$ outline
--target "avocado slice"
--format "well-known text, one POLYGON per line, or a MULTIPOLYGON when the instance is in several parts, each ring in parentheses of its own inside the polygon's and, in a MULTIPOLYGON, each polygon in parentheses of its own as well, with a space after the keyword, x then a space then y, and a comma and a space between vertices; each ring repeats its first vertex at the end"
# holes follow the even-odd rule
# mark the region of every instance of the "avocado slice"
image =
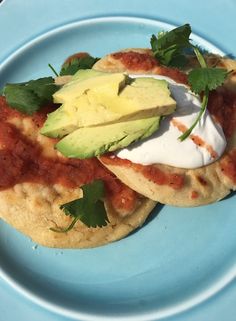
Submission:
POLYGON ((131 144, 132 142, 143 139, 148 137, 158 129, 161 117, 150 117, 152 118, 141 119, 105 125, 101 126, 81 128, 76 130, 62 139, 55 147, 59 151, 66 157, 83 159, 101 155, 107 152, 123 148, 131 144))
POLYGON ((98 71, 91 69, 80 69, 73 75, 71 81, 81 81, 94 77, 103 76, 108 74, 105 72, 98 71))
POLYGON ((102 123, 108 123, 112 120, 121 118, 119 114, 112 113, 106 108, 102 105, 96 102, 97 101, 86 94, 77 98, 73 101, 69 103, 64 103, 60 108, 53 112, 49 114, 46 121, 40 131, 43 135, 55 138, 59 138, 64 136, 81 127, 85 127, 98 125, 102 123))
POLYGON ((53 112, 48 114, 47 119, 40 131, 41 134, 47 136, 54 138, 59 138, 64 136, 70 133, 76 129, 78 128, 76 118, 72 116, 71 112, 69 111, 62 105, 62 106, 53 112))
POLYGON ((62 103, 62 104, 66 102, 71 101, 85 93, 88 90, 93 88, 93 90, 101 92, 108 92, 114 95, 118 95, 121 88, 125 86, 126 80, 128 76, 124 74, 120 73, 110 74, 112 73, 106 73, 96 74, 99 72, 93 71, 91 74, 91 69, 89 73, 89 71, 82 73, 80 71, 79 75, 75 74, 78 78, 73 79, 61 88, 61 89, 54 93, 53 98, 54 103, 62 103), (78 77, 83 74, 83 77, 78 77))
POLYGON ((70 82, 60 90, 65 100, 60 110, 49 115, 41 131, 42 134, 51 137, 62 137, 76 129, 82 127, 87 127, 111 123, 138 119, 147 118, 169 114, 175 110, 176 105, 175 101, 171 98, 168 83, 164 80, 159 80, 152 78, 137 78, 133 80, 122 74, 110 74, 87 70, 81 70, 74 75, 78 77, 74 84, 70 82), (62 93, 64 87, 66 94, 62 93))
POLYGON ((73 75, 69 75, 59 76, 55 78, 55 83, 58 85, 64 85, 66 86, 70 81, 70 85, 73 81, 80 81, 88 79, 92 77, 96 77, 102 75, 104 75, 104 72, 100 72, 95 70, 87 69, 82 69, 78 71, 73 75))
MULTIPOLYGON (((115 121, 119 119, 125 119, 134 117, 144 118, 171 114, 176 109, 176 102, 171 98, 168 83, 164 80, 145 78, 137 78, 123 88, 118 95, 113 95, 109 92, 102 92, 99 87, 95 92, 93 88, 86 93, 91 101, 95 101, 100 104, 106 107, 111 114, 111 121, 115 121), (112 117, 112 113, 116 113, 115 117, 112 117)), ((81 111, 78 117, 82 117, 81 111)))

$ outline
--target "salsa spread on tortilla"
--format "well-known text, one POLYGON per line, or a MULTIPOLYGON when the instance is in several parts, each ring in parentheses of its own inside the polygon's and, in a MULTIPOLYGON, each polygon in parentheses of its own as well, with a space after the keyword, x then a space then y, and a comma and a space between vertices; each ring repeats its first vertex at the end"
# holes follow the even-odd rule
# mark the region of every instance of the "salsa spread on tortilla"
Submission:
POLYGON ((53 247, 73 248, 94 247, 120 239, 142 224, 158 202, 178 206, 199 206, 220 200, 236 188, 236 108, 235 61, 208 53, 204 53, 190 41, 191 27, 187 24, 168 32, 162 32, 151 38, 151 49, 127 49, 109 54, 102 58, 95 58, 83 52, 71 56, 65 61, 57 78, 47 77, 18 84, 7 84, 0 99, 0 115, 2 123, 0 131, 0 217, 10 224, 42 245, 53 247))

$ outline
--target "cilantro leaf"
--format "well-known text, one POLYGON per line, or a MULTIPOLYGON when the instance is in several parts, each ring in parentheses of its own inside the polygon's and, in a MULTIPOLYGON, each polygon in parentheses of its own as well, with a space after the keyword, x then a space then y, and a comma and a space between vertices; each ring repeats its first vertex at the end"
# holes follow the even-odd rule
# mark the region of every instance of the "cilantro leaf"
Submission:
POLYGON ((104 183, 100 180, 95 181, 85 185, 81 187, 83 191, 83 198, 77 199, 62 205, 60 207, 64 212, 65 214, 70 216, 74 218, 72 222, 68 227, 64 228, 54 229, 56 228, 51 228, 52 231, 57 232, 67 232, 72 229, 76 222, 79 220, 89 227, 94 227, 92 228, 106 226, 109 221, 107 215, 104 205, 104 202, 100 199, 104 197, 104 183))
POLYGON ((196 68, 189 72, 188 76, 188 80, 191 86, 192 91, 196 93, 196 94, 200 94, 201 93, 207 89, 210 91, 215 89, 219 86, 223 84, 228 74, 227 70, 219 68, 210 68, 206 67, 208 68, 196 68))
POLYGON ((74 58, 70 61, 63 64, 60 72, 60 76, 69 75, 74 75, 78 70, 83 69, 91 69, 94 64, 99 60, 99 58, 95 58, 91 56, 84 56, 86 57, 74 58))
POLYGON ((8 105, 14 108, 23 113, 29 114, 30 115, 37 111, 40 107, 41 100, 39 100, 36 94, 30 90, 20 85, 16 84, 8 84, 4 87, 3 92, 4 96, 5 95, 8 105))
POLYGON ((35 112, 39 110, 45 103, 52 101, 52 96, 54 92, 58 90, 58 86, 56 86, 52 77, 47 77, 43 78, 40 78, 36 80, 32 80, 28 82, 15 84, 6 84, 3 90, 3 95, 5 95, 7 103, 12 107, 23 113, 31 115, 35 112))
POLYGON ((187 48, 191 48, 192 46, 189 40, 189 37, 191 33, 191 28, 189 24, 185 24, 168 32, 160 32, 157 37, 154 35, 152 35, 151 40, 151 45, 153 53, 155 57, 161 64, 169 66, 179 67, 183 67, 187 61, 183 51, 187 48))
POLYGON ((52 96, 56 90, 58 90, 57 84, 56 86, 52 77, 44 77, 46 78, 42 78, 35 80, 33 80, 29 81, 27 87, 33 91, 42 101, 43 102, 48 101, 52 101, 52 96))
POLYGON ((162 64, 167 66, 180 68, 184 67, 187 61, 187 55, 194 53, 199 63, 200 68, 196 68, 190 71, 188 75, 188 81, 191 87, 191 90, 197 94, 203 94, 203 98, 201 104, 201 108, 198 115, 190 128, 178 138, 182 141, 187 138, 191 133, 201 118, 207 108, 209 93, 212 90, 223 84, 229 72, 227 70, 219 68, 209 68, 204 57, 205 52, 201 47, 192 44, 190 40, 191 28, 189 24, 184 25, 167 32, 160 32, 157 37, 153 34, 150 41, 152 50, 155 58, 162 64))

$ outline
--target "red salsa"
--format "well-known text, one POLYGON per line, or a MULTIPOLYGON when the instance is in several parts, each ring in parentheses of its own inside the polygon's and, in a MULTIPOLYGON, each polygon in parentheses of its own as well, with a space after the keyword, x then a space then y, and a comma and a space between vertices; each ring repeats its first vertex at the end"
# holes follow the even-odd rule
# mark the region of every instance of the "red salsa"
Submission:
MULTIPOLYGON (((228 90, 220 88, 220 90, 211 92, 210 95, 208 108, 212 116, 220 123, 227 138, 230 138, 236 129, 236 94, 228 90)), ((181 189, 184 185, 184 175, 165 173, 157 166, 152 165, 146 166, 133 163, 128 160, 120 159, 111 155, 102 156, 102 161, 106 164, 124 166, 132 167, 132 168, 141 173, 149 180, 159 185, 168 185, 175 189, 181 189)), ((231 179, 236 184, 236 149, 234 149, 221 159, 221 168, 225 175, 231 179)), ((190 137, 195 144, 206 148, 213 157, 217 157, 216 153, 211 146, 207 144, 198 136, 192 134, 190 137)), ((178 126, 180 131, 185 132, 187 128, 182 124, 175 123, 174 125, 178 126)), ((200 177, 197 178, 202 185, 207 185, 207 182, 200 177)), ((195 191, 191 197, 193 198, 197 198, 195 191)))
POLYGON ((133 51, 128 51, 126 52, 119 52, 112 54, 112 57, 116 59, 121 61, 124 66, 128 69, 136 71, 139 70, 150 70, 154 67, 158 65, 157 60, 148 53, 141 53, 133 51))
MULTIPOLYGON (((44 157, 42 151, 42 147, 36 142, 29 139, 18 130, 14 125, 9 124, 8 119, 15 117, 23 118, 28 117, 7 106, 5 99, 0 96, 0 117, 1 121, 0 132, 0 189, 5 189, 13 186, 18 183, 27 182, 36 182, 48 185, 57 183, 67 187, 74 188, 90 182, 96 179, 102 179, 105 183, 107 196, 111 199, 113 207, 132 211, 135 205, 138 195, 132 190, 124 185, 95 158, 84 160, 63 158, 61 157, 44 157)), ((113 53, 112 57, 119 60, 126 68, 135 72, 139 70, 149 71, 150 69, 155 74, 167 76, 173 79, 177 82, 187 84, 187 75, 178 69, 161 66, 148 50, 143 53, 132 51, 113 53)), ((223 88, 210 92, 208 107, 210 112, 221 125, 227 138, 233 135, 236 128, 236 94, 223 88)), ((138 164, 109 155, 105 155, 101 157, 105 164, 124 166, 128 166, 141 173, 149 180, 159 185, 166 185, 178 190, 184 186, 185 181, 184 176, 177 173, 171 173, 165 172, 155 165, 146 166, 138 164)), ((221 168, 224 174, 236 182, 236 151, 235 149, 221 159, 221 168)), ((54 106, 47 106, 39 112, 30 117, 38 128, 42 126, 46 118, 47 113, 53 110, 54 106)), ((212 156, 216 157, 215 151, 197 136, 191 135, 193 142, 208 149, 212 156)), ((88 53, 78 53, 68 58, 65 62, 69 62, 73 58, 87 57, 88 53)), ((191 198, 197 198, 196 192, 193 191, 191 198)), ((203 186, 206 182, 199 178, 199 181, 203 186)), ((183 132, 187 128, 182 128, 183 132)), ((182 124, 176 124, 180 127, 182 124)))
MULTIPOLYGON (((193 142, 195 145, 200 146, 208 151, 212 158, 217 158, 218 156, 217 152, 214 150, 212 146, 206 143, 200 136, 192 134, 190 134, 190 138, 193 142)), ((180 122, 173 118, 172 121, 171 121, 174 126, 178 128, 178 130, 184 133, 188 130, 187 126, 186 126, 180 122)))
POLYGON ((156 184, 161 185, 166 185, 170 186, 174 189, 180 189, 184 184, 184 176, 176 173, 176 174, 165 172, 159 169, 158 166, 150 165, 143 165, 134 163, 126 159, 122 159, 114 156, 115 155, 110 155, 106 154, 108 155, 103 155, 101 158, 104 164, 111 165, 116 165, 129 167, 140 173, 149 180, 156 184))
POLYGON ((227 137, 231 137, 233 134, 236 128, 236 94, 229 90, 222 88, 221 89, 213 91, 210 92, 208 104, 208 109, 209 111, 221 125, 226 136, 227 137))
MULTIPOLYGON (((236 128, 236 93, 233 92, 224 88, 219 89, 211 92, 209 99, 208 108, 210 112, 221 125, 225 134, 226 138, 230 138, 235 132, 236 128)), ((222 172, 228 177, 236 184, 236 150, 235 148, 232 150, 223 157, 220 163, 222 172)))
POLYGON ((159 64, 157 60, 151 55, 149 50, 147 50, 147 52, 142 53, 133 51, 121 52, 119 52, 112 54, 112 57, 116 59, 121 61, 121 62, 125 67, 127 69, 135 72, 140 70, 144 71, 148 71, 153 70, 153 73, 169 77, 177 82, 187 84, 187 78, 186 74, 175 68, 170 68, 159 64))
MULTIPOLYGON (((122 183, 111 173, 95 158, 83 160, 58 157, 47 157, 43 156, 43 150, 39 143, 31 140, 22 134, 20 130, 7 121, 14 117, 23 118, 28 117, 8 107, 3 97, 0 97, 0 115, 1 119, 0 134, 0 191, 12 187, 16 184, 26 182, 30 182, 39 183, 47 185, 60 184, 69 188, 75 188, 87 183, 91 182, 96 179, 102 179, 105 184, 107 196, 110 200, 115 209, 123 210, 129 213, 134 210, 138 196, 135 192, 122 183)), ((49 106, 40 112, 36 113, 32 118, 38 128, 41 126, 46 117, 46 112, 49 112, 49 106)))

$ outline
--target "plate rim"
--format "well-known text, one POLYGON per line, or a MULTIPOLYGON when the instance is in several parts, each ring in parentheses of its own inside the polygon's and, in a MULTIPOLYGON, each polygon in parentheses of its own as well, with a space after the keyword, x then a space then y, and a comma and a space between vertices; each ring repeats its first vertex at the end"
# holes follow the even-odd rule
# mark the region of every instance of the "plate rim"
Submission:
POLYGON ((86 313, 71 309, 61 307, 42 298, 42 296, 33 293, 24 286, 7 274, 0 264, 0 277, 10 285, 14 289, 21 294, 30 301, 35 303, 40 306, 50 311, 60 315, 68 317, 72 319, 83 321, 112 321, 110 320, 119 321, 143 321, 160 320, 163 318, 173 317, 180 314, 185 313, 191 309, 207 301, 229 286, 231 282, 235 280, 236 274, 236 262, 225 275, 209 288, 199 294, 194 296, 188 300, 178 304, 174 305, 170 308, 167 308, 167 311, 160 312, 161 310, 156 311, 147 313, 145 312, 138 315, 128 313, 121 316, 113 315, 96 314, 92 313, 86 313))
MULTIPOLYGON (((34 45, 39 42, 51 35, 59 32, 63 30, 72 28, 79 25, 84 26, 89 24, 93 24, 107 22, 137 22, 151 25, 161 27, 167 30, 170 30, 177 27, 177 25, 170 23, 145 17, 124 15, 102 15, 104 16, 99 16, 72 21, 52 27, 26 40, 24 43, 20 44, 9 53, 8 52, 7 57, 3 58, 0 62, 0 73, 3 65, 8 64, 8 62, 18 55, 27 48, 34 45)), ((218 45, 214 45, 211 41, 204 37, 204 38, 193 30, 193 35, 192 39, 197 42, 200 42, 207 47, 210 48, 211 52, 221 55, 225 55, 225 51, 218 45)))
MULTIPOLYGON (((62 308, 56 304, 47 301, 42 298, 42 296, 35 294, 29 290, 23 285, 10 276, 0 264, 0 277, 19 293, 31 301, 48 310, 73 319, 88 321, 95 320, 135 320, 139 321, 148 320, 156 320, 161 318, 174 316, 178 314, 183 313, 209 299, 229 285, 236 275, 236 265, 231 268, 223 278, 208 290, 193 297, 193 299, 188 300, 181 304, 174 305, 172 309, 167 309, 167 313, 159 314, 155 312, 147 313, 146 312, 138 316, 133 314, 125 314, 121 316, 111 315, 107 316, 103 315, 96 315, 66 308, 62 308), (189 301, 189 305, 185 303, 189 301), (180 305, 182 308, 178 308, 180 305)), ((9 54, 5 59, 3 58, 0 64, 0 72, 10 64, 13 59, 32 46, 55 34, 77 26, 84 26, 98 23, 111 22, 117 22, 142 23, 160 27, 164 29, 169 30, 176 27, 176 25, 159 20, 137 16, 121 15, 105 15, 95 17, 82 19, 70 22, 64 23, 58 26, 55 26, 27 40, 24 44, 19 44, 18 48, 9 54)), ((223 55, 226 54, 219 47, 214 45, 211 41, 201 37, 197 33, 193 32, 194 34, 192 38, 194 41, 199 42, 209 48, 213 52, 223 55)))

